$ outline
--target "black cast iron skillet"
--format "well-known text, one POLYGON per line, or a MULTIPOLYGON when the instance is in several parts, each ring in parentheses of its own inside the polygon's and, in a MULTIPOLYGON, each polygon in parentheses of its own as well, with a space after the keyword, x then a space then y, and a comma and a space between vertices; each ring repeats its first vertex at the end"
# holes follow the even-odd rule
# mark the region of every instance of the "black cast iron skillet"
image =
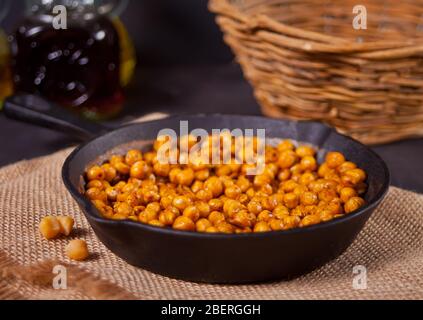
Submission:
POLYGON ((105 133, 106 128, 81 121, 74 117, 55 112, 55 107, 34 97, 22 96, 9 98, 5 106, 5 112, 8 116, 67 132, 78 138, 90 139, 70 154, 63 166, 63 180, 67 188, 79 205, 99 239, 114 253, 131 264, 165 276, 196 282, 223 283, 251 283, 296 277, 319 267, 343 253, 354 240, 372 213, 386 194, 389 184, 389 172, 383 160, 367 147, 352 139, 342 135, 325 125, 315 122, 302 122, 278 120, 255 116, 221 115, 217 114, 176 116, 162 120, 130 125, 105 133), (203 128, 207 130, 227 128, 255 129, 266 128, 266 138, 286 138, 315 145, 319 148, 318 159, 322 160, 326 151, 334 149, 345 154, 348 159, 356 163, 368 173, 368 190, 365 196, 367 205, 355 212, 331 221, 308 227, 276 232, 228 235, 224 234, 207 234, 159 228, 130 221, 116 221, 103 219, 97 210, 82 194, 84 180, 82 176, 88 165, 95 163, 100 163, 112 153, 123 152, 133 147, 144 147, 157 136, 158 131, 164 128, 170 128, 179 133, 179 120, 188 120, 190 129, 203 128), (44 104, 44 108, 39 108, 39 104, 44 104), (96 138, 91 137, 101 132, 96 138))

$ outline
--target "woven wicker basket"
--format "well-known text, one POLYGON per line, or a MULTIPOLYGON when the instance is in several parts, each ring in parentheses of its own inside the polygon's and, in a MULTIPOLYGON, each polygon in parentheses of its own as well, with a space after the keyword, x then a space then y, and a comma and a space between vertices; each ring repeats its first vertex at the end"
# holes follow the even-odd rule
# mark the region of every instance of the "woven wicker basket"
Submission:
POLYGON ((210 10, 217 14, 217 21, 224 32, 226 41, 235 53, 247 79, 251 82, 264 114, 275 117, 322 120, 334 126, 340 131, 369 144, 383 143, 414 136, 423 136, 423 0, 379 1, 359 1, 367 10, 367 30, 357 30, 353 28, 353 8, 358 1, 299 0, 210 0, 210 10))

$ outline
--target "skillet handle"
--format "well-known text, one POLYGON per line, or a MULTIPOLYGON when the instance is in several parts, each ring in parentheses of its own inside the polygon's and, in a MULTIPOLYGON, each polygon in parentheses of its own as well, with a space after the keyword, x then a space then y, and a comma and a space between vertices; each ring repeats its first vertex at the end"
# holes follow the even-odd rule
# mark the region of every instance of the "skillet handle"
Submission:
POLYGON ((78 140, 87 140, 97 135, 110 131, 110 129, 98 123, 88 121, 81 118, 66 109, 61 107, 38 96, 30 94, 19 94, 8 97, 4 102, 3 111, 8 118, 51 129, 64 133, 78 140))

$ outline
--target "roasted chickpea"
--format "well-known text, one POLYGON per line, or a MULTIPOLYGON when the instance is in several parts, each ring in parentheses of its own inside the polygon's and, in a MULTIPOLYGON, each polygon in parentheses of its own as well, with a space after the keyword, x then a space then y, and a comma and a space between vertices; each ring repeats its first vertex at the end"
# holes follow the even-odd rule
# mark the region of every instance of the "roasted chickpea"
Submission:
POLYGON ((221 199, 217 199, 217 198, 215 199, 210 199, 208 202, 211 211, 219 211, 223 210, 223 201, 221 199))
POLYGON ((185 186, 189 186, 191 185, 193 181, 195 176, 194 172, 191 168, 187 168, 187 169, 182 170, 178 173, 177 178, 177 182, 182 185, 185 186))
POLYGON ((312 171, 316 170, 317 166, 317 164, 316 159, 312 156, 304 156, 301 160, 300 165, 302 170, 307 171, 312 171))
POLYGON ((177 216, 173 211, 169 210, 163 210, 159 215, 159 220, 163 225, 172 226, 177 216))
POLYGON ((301 227, 309 226, 312 225, 317 224, 321 221, 319 216, 315 215, 308 215, 303 218, 302 219, 299 225, 301 227))
POLYGON ((363 199, 359 197, 352 197, 346 203, 345 202, 344 209, 346 213, 350 213, 357 210, 362 207, 365 203, 364 199, 363 199))
POLYGON ((187 231, 194 231, 195 229, 195 225, 193 221, 189 218, 185 216, 180 216, 176 218, 173 224, 173 228, 178 230, 187 231))
POLYGON ((200 201, 195 204, 200 213, 200 217, 207 218, 211 211, 209 204, 205 203, 207 202, 200 201))
POLYGON ((305 192, 300 195, 301 204, 302 204, 306 206, 315 205, 318 203, 318 197, 315 193, 311 192, 305 192))
POLYGON ((344 163, 345 162, 345 158, 343 154, 339 152, 328 152, 325 159, 326 163, 329 168, 334 169, 338 167, 344 163))
POLYGON ((346 203, 350 198, 355 197, 358 195, 355 189, 354 189, 350 187, 344 187, 339 191, 340 198, 342 201, 342 202, 346 203))
POLYGON ((203 219, 199 219, 196 223, 196 230, 199 232, 206 232, 207 228, 212 227, 212 225, 208 219, 202 218, 203 219))
POLYGON ((236 199, 240 196, 242 192, 240 188, 236 185, 234 185, 225 189, 225 194, 228 198, 232 199, 236 199))
POLYGON ((212 192, 213 196, 213 197, 217 197, 221 195, 223 191, 223 184, 221 180, 217 177, 214 176, 209 178, 205 181, 204 187, 212 192))
POLYGON ((204 181, 208 179, 210 175, 210 173, 209 169, 206 168, 206 169, 199 170, 195 172, 195 179, 199 180, 200 181, 204 181))
POLYGON ((57 219, 59 223, 60 227, 60 233, 66 236, 69 236, 72 231, 74 223, 74 219, 72 217, 68 216, 58 216, 57 219))
POLYGON ((209 221, 215 226, 220 222, 225 221, 225 217, 224 214, 218 211, 215 211, 211 212, 208 218, 209 221))
POLYGON ((297 156, 294 151, 290 150, 286 150, 286 151, 281 152, 278 159, 278 164, 281 169, 285 169, 293 166, 297 161, 297 156))
POLYGON ((262 221, 269 222, 272 218, 273 216, 271 212, 267 210, 265 210, 261 212, 257 215, 257 221, 262 221))
POLYGON ((342 179, 342 182, 346 185, 356 185, 366 180, 366 176, 365 172, 361 169, 352 169, 344 172, 341 179, 342 179))
POLYGON ((213 194, 211 190, 207 189, 201 189, 203 190, 199 190, 196 194, 197 199, 201 200, 202 201, 208 201, 212 200, 213 196, 213 194))
POLYGON ((267 222, 263 221, 259 221, 261 222, 257 222, 254 227, 254 232, 265 232, 272 231, 272 230, 267 222))
POLYGON ((283 220, 274 218, 272 218, 269 222, 269 224, 270 228, 274 231, 279 231, 284 229, 284 225, 283 220))
POLYGON ((312 157, 315 155, 315 151, 312 146, 303 145, 302 146, 298 146, 295 151, 298 156, 302 158, 310 156, 312 157))
POLYGON ((128 151, 125 157, 125 162, 130 166, 131 166, 137 162, 142 160, 142 155, 141 151, 133 149, 128 151))
POLYGON ((293 193, 288 193, 284 195, 284 203, 287 208, 291 209, 295 208, 298 204, 299 203, 297 195, 293 193))
POLYGON ((194 205, 193 205, 186 207, 183 211, 183 215, 189 218, 193 221, 196 222, 200 217, 200 212, 196 206, 194 205))
POLYGON ((97 188, 91 188, 87 190, 85 194, 90 200, 99 200, 105 202, 107 202, 107 193, 97 188))
POLYGON ((153 166, 153 172, 157 175, 162 177, 166 177, 169 176, 169 175, 171 168, 170 164, 162 164, 158 162, 156 162, 153 166))
POLYGON ((48 240, 54 239, 55 238, 59 236, 61 231, 61 228, 59 220, 55 217, 51 216, 43 217, 39 225, 39 229, 42 235, 48 240))
POLYGON ((75 240, 70 241, 66 247, 66 253, 69 258, 73 260, 80 261, 86 260, 88 258, 89 254, 88 248, 86 242, 82 240, 77 239, 75 240))
POLYGON ((279 219, 283 219, 284 217, 289 215, 289 209, 283 205, 278 205, 278 206, 274 208, 273 212, 272 212, 275 217, 279 219))
POLYGON ((277 149, 280 153, 281 152, 288 150, 293 150, 295 147, 291 140, 284 140, 278 144, 277 149))
POLYGON ((105 178, 105 173, 103 169, 99 166, 95 165, 88 169, 87 174, 88 181, 89 180, 104 180, 105 178))
POLYGON ((116 177, 117 175, 117 171, 110 163, 106 163, 101 166, 101 167, 104 172, 105 176, 105 180, 109 182, 113 181, 116 177))

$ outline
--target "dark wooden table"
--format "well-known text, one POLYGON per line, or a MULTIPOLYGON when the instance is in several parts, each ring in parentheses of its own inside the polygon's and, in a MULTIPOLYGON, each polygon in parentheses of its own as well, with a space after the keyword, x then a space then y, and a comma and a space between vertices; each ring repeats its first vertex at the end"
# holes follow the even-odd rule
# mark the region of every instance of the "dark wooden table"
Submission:
MULTIPOLYGON (((260 114, 260 110, 253 96, 251 88, 243 78, 239 68, 235 63, 219 65, 167 67, 140 67, 137 71, 137 76, 128 93, 128 100, 125 112, 116 122, 123 122, 147 113, 158 111, 173 114, 207 112, 244 114, 260 114)), ((0 166, 6 165, 21 160, 48 154, 65 147, 72 145, 72 141, 62 134, 9 120, 0 113, 0 166)), ((413 139, 375 147, 373 149, 384 158, 392 172, 392 184, 407 189, 423 193, 423 139, 413 139)))

